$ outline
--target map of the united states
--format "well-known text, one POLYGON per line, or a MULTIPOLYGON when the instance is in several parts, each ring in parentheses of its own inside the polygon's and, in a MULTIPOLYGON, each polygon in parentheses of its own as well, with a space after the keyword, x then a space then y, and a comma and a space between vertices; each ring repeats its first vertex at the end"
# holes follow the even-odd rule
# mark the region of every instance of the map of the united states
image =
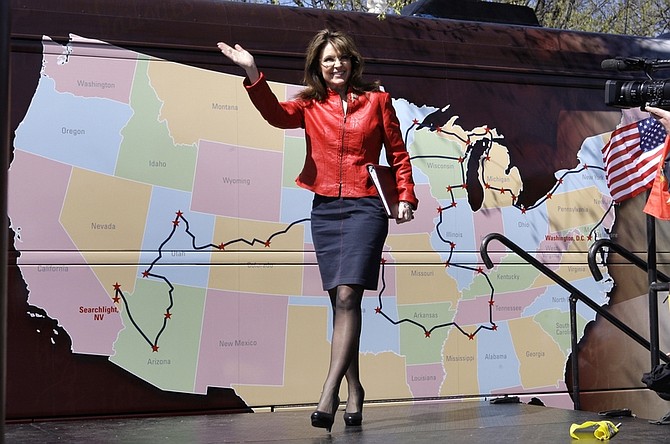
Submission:
MULTIPOLYGON (((203 70, 146 56, 75 35, 65 47, 45 37, 42 72, 30 108, 17 130, 9 178, 9 214, 21 271, 29 291, 29 303, 44 309, 72 338, 72 353, 109 356, 109 362, 166 391, 206 394, 208 387, 232 387, 250 406, 315 402, 329 358, 330 306, 319 279, 309 228, 311 194, 294 185, 305 155, 303 130, 278 130, 265 123, 248 99, 240 77, 203 70)), ((567 294, 538 271, 503 251, 494 255, 496 267, 487 271, 478 255, 481 238, 494 231, 505 235, 601 304, 609 287, 594 281, 586 265, 586 251, 594 240, 606 237, 614 220, 599 153, 607 134, 585 140, 572 169, 555 172, 556 186, 542 199, 527 208, 516 202, 525 180, 510 160, 502 128, 459 126, 458 111, 445 104, 418 107, 401 98, 393 100, 412 160, 420 207, 412 224, 392 225, 382 260, 379 292, 365 292, 360 359, 368 399, 389 399, 530 392, 565 392, 564 367, 571 348, 567 294)), ((279 100, 291 99, 300 86, 270 83, 279 100)), ((579 305, 580 330, 594 313, 579 305)))

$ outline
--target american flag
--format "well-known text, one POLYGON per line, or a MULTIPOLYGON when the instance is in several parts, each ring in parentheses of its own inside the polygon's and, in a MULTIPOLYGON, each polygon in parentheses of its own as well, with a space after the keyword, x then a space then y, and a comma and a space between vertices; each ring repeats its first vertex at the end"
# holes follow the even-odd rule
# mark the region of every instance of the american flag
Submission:
POLYGON ((661 160, 662 148, 667 134, 661 123, 651 117, 619 127, 612 133, 609 142, 602 148, 607 184, 614 202, 621 202, 638 194, 651 187, 658 165, 661 160))

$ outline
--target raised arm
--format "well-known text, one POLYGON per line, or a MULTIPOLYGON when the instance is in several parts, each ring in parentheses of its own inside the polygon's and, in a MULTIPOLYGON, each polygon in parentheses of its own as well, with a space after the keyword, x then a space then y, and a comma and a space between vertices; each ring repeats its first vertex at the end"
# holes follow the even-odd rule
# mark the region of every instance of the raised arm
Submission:
POLYGON ((229 58, 232 62, 244 69, 251 84, 255 83, 260 77, 253 55, 236 43, 234 48, 223 42, 218 42, 217 46, 223 54, 229 58))

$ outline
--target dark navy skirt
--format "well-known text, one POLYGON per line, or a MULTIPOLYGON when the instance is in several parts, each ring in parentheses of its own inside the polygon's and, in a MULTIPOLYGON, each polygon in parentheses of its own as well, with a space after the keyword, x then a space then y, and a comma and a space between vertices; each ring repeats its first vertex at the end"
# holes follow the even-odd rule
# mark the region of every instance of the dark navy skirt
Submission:
POLYGON ((339 285, 362 285, 365 289, 376 290, 378 285, 381 257, 383 247, 388 231, 388 220, 379 197, 346 198, 328 197, 315 194, 311 214, 311 231, 323 287, 327 291, 339 285))

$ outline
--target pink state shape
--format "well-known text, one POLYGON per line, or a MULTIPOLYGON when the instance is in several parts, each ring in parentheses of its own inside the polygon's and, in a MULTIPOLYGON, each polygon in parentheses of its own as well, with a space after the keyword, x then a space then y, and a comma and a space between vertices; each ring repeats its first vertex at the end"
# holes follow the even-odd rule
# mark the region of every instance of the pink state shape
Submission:
POLYGON ((474 325, 490 325, 489 318, 490 310, 492 311, 491 316, 492 322, 497 323, 505 320, 516 319, 522 314, 518 311, 497 310, 496 307, 501 306, 518 306, 522 308, 521 312, 530 305, 540 296, 546 291, 545 287, 544 287, 505 293, 493 293, 494 301, 493 306, 490 306, 490 295, 482 296, 472 299, 459 302, 455 321, 459 326, 474 325))
POLYGON ((430 397, 434 397, 439 395, 440 388, 444 380, 445 375, 443 365, 441 363, 437 364, 411 365, 406 367, 407 379, 407 383, 412 393, 415 398, 430 397))
POLYGON ((66 266, 67 271, 54 271, 48 265, 61 264, 86 264, 84 259, 58 221, 67 190, 71 170, 69 166, 21 151, 16 149, 9 173, 9 190, 8 211, 14 231, 20 229, 20 239, 16 239, 15 246, 18 251, 25 251, 17 260, 29 291, 28 303, 42 308, 66 330, 72 341, 72 351, 78 353, 110 356, 114 354, 113 345, 123 325, 118 313, 102 313, 102 318, 91 313, 82 313, 79 308, 114 307, 113 302, 89 266, 66 266), (53 251, 62 251, 65 257, 54 257, 53 251), (35 178, 39 178, 39 187, 35 182, 35 178))
POLYGON ((282 385, 284 380, 283 370, 286 351, 286 341, 288 314, 288 297, 273 295, 247 294, 209 289, 207 293, 204 313, 195 389, 197 393, 207 393, 207 387, 230 387, 234 384, 267 385, 282 385))
POLYGON ((59 63, 64 57, 62 53, 64 47, 57 43, 44 41, 44 73, 55 81, 55 87, 58 92, 65 93, 71 93, 75 96, 105 98, 128 104, 130 99, 137 61, 136 53, 100 43, 71 43, 72 52, 67 57, 67 62, 59 63))
POLYGON ((541 241, 538 247, 538 254, 536 255, 536 259, 547 266, 550 269, 554 270, 558 269, 564 252, 568 251, 569 246, 573 241, 574 234, 563 235, 556 233, 549 233, 542 242, 541 241), (557 240, 552 240, 553 236, 557 240))
POLYGON ((276 222, 280 217, 282 178, 282 153, 255 149, 243 148, 232 145, 207 141, 202 141, 199 146, 195 177, 192 196, 191 210, 205 213, 237 218, 276 222))
POLYGON ((415 213, 415 217, 412 221, 401 224, 396 224, 394 220, 389 220, 389 235, 404 234, 429 233, 435 229, 435 218, 437 214, 437 208, 440 204, 431 194, 429 184, 419 184, 415 186, 415 193, 419 201, 419 207, 415 213))

